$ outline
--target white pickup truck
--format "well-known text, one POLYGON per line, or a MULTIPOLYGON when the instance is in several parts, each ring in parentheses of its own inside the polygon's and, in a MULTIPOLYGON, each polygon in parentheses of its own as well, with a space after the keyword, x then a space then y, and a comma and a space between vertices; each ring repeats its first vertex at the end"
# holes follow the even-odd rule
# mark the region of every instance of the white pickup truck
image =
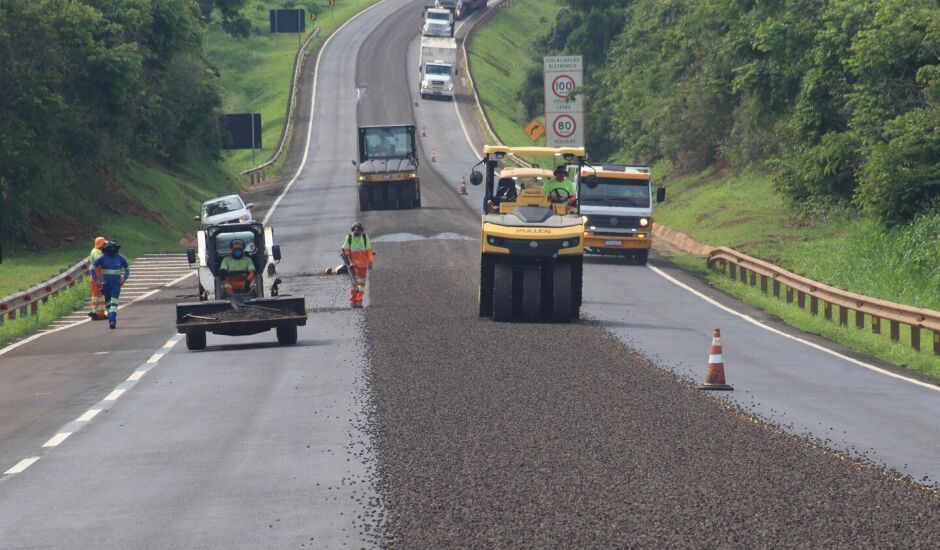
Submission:
POLYGON ((422 36, 454 37, 454 11, 445 8, 425 7, 423 13, 422 36))
POLYGON ((453 98, 455 81, 457 56, 457 47, 455 38, 423 36, 421 40, 419 93, 422 99, 433 96, 453 98))

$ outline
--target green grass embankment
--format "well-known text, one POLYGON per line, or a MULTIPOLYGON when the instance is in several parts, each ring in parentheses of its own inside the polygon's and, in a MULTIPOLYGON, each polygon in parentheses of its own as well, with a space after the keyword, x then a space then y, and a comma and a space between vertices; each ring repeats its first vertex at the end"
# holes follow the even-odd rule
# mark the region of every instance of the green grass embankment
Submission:
MULTIPOLYGON (((834 210, 823 216, 798 216, 774 191, 769 177, 757 172, 733 173, 721 172, 713 167, 695 175, 677 176, 667 162, 654 167, 654 176, 668 188, 666 203, 656 206, 656 220, 711 245, 733 247, 818 281, 847 290, 900 303, 940 310, 940 215, 900 229, 888 230, 847 210, 834 210)), ((521 129, 527 122, 518 94, 527 64, 540 62, 535 46, 550 26, 558 6, 551 0, 517 0, 479 31, 468 48, 473 74, 481 101, 495 132, 506 144, 531 144, 521 129), (519 32, 519 29, 547 29, 543 32, 519 32)), ((940 360, 933 354, 932 333, 922 330, 920 353, 910 348, 910 329, 902 325, 900 343, 890 341, 887 321, 882 323, 882 335, 872 335, 868 317, 865 330, 854 329, 854 315, 850 315, 850 327, 840 327, 837 321, 828 321, 760 292, 707 269, 702 257, 679 255, 673 259, 685 269, 702 275, 714 286, 765 311, 802 330, 822 336, 864 354, 940 378, 940 360)), ((619 156, 611 161, 630 163, 636 160, 619 156)))
MULTIPOLYGON (((94 212, 77 212, 63 204, 63 214, 83 220, 99 234, 118 240, 129 259, 148 253, 181 252, 180 237, 197 226, 192 219, 203 200, 235 191, 242 185, 237 173, 252 166, 250 151, 226 151, 222 164, 200 159, 180 166, 149 165, 132 161, 107 184, 112 191, 104 215, 94 212)), ((274 6, 269 2, 257 0, 245 7, 245 14, 251 19, 255 32, 247 39, 237 39, 225 34, 217 24, 210 29, 207 44, 207 57, 220 71, 225 93, 224 112, 261 112, 264 149, 255 152, 258 165, 269 157, 275 149, 283 124, 298 41, 297 35, 282 34, 276 37, 269 33, 268 10, 274 6)), ((94 235, 78 235, 74 240, 39 251, 7 250, 0 271, 0 297, 23 290, 50 278, 78 261, 91 250, 94 235)), ((0 346, 30 333, 83 305, 88 288, 83 284, 40 307, 40 315, 5 322, 0 329, 0 346)), ((339 1, 332 15, 325 2, 314 10, 318 15, 317 21, 305 23, 309 32, 319 25, 322 34, 309 45, 311 50, 351 17, 380 0, 339 1)), ((280 169, 280 162, 267 171, 270 177, 280 169)), ((308 10, 317 3, 303 6, 308 10)))
MULTIPOLYGON (((223 110, 228 113, 254 112, 262 115, 262 149, 256 150, 254 162, 250 150, 226 151, 224 164, 234 174, 260 164, 268 159, 275 151, 282 131, 295 59, 298 48, 298 34, 273 35, 269 31, 269 10, 272 6, 270 2, 254 1, 242 11, 251 21, 256 33, 245 39, 232 38, 216 26, 209 32, 207 53, 209 61, 219 68, 226 95, 223 110)), ((325 1, 316 3, 317 21, 306 20, 306 31, 311 34, 318 25, 321 29, 319 37, 311 41, 307 51, 313 51, 336 29, 357 13, 378 2, 378 0, 347 0, 337 2, 332 12, 325 1)), ((269 175, 277 173, 285 155, 268 170, 269 175)))

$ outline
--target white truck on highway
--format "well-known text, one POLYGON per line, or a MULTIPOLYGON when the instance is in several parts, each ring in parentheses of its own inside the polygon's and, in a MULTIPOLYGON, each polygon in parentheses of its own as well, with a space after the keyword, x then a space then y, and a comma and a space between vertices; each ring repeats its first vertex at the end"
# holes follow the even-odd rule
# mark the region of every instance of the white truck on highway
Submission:
POLYGON ((424 8, 423 16, 422 33, 423 36, 454 37, 454 12, 449 9, 430 6, 424 8))
MULTIPOLYGON (((646 264, 653 239, 653 186, 649 167, 614 164, 586 165, 581 168, 578 201, 580 205, 580 214, 586 218, 584 237, 585 253, 622 256, 633 260, 640 264, 646 264)), ((662 202, 665 198, 665 188, 656 187, 655 202, 662 202)))
POLYGON ((454 94, 455 78, 457 71, 457 47, 455 38, 423 36, 421 40, 420 62, 419 69, 420 76, 419 83, 419 92, 422 99, 431 96, 453 98, 454 94))

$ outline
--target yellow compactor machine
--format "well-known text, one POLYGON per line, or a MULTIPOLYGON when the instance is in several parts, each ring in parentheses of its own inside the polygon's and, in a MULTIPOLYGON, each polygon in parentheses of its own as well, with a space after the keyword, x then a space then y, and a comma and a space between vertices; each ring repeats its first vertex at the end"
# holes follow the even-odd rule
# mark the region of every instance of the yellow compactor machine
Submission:
POLYGON ((584 245, 583 238, 584 222, 578 211, 578 205, 564 188, 552 188, 552 179, 543 178, 543 188, 533 187, 519 189, 510 169, 505 176, 496 172, 499 161, 508 155, 531 157, 550 157, 556 164, 575 165, 579 174, 586 157, 584 148, 563 148, 484 146, 483 173, 475 169, 470 176, 471 185, 485 184, 482 224, 479 315, 499 321, 518 319, 530 322, 544 321, 565 322, 578 318, 581 304, 584 245))

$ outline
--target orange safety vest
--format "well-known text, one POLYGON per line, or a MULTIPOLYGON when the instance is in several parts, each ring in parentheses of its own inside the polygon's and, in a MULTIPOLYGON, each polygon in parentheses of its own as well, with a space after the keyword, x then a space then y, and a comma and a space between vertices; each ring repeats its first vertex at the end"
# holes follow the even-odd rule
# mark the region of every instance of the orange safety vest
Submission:
POLYGON ((367 267, 373 262, 374 256, 370 240, 364 232, 361 236, 357 236, 350 234, 345 237, 343 244, 343 252, 352 264, 358 267, 367 267))

